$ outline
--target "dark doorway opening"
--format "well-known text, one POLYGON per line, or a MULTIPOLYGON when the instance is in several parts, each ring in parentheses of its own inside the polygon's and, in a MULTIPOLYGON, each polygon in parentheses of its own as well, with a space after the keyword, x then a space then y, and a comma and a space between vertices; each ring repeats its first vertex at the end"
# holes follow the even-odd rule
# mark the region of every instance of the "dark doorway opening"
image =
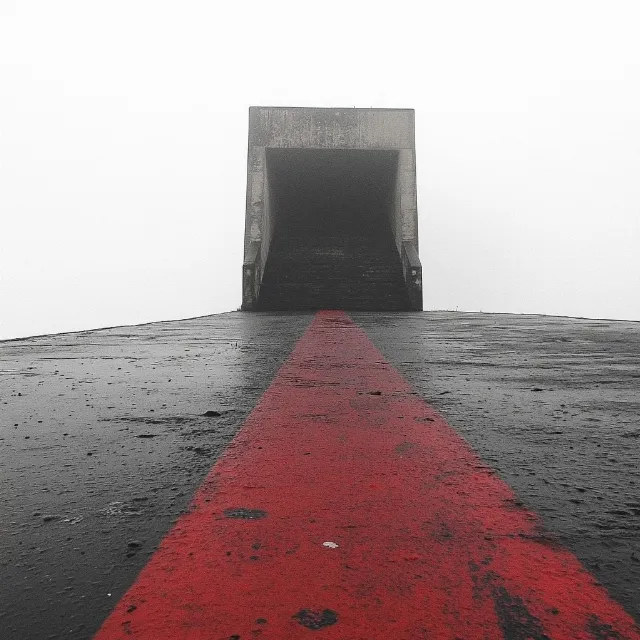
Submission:
POLYGON ((271 238, 258 304, 261 309, 312 309, 331 308, 354 309, 385 309, 406 308, 407 300, 400 260, 392 230, 394 217, 397 167, 397 152, 379 150, 267 149, 267 165, 269 226, 271 238))
POLYGON ((276 232, 307 237, 307 233, 325 236, 358 235, 364 233, 388 233, 392 196, 397 168, 397 151, 269 149, 267 153, 267 170, 276 232))

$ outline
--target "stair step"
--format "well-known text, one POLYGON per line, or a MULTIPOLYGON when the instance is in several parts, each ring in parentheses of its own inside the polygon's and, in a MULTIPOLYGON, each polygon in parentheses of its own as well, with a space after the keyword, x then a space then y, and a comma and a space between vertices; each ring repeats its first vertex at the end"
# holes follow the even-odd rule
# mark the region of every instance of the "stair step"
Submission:
POLYGON ((334 308, 370 310, 400 310, 409 308, 409 301, 397 248, 390 235, 324 236, 314 235, 317 231, 298 228, 294 234, 274 236, 265 268, 259 295, 259 308, 276 310, 334 308))

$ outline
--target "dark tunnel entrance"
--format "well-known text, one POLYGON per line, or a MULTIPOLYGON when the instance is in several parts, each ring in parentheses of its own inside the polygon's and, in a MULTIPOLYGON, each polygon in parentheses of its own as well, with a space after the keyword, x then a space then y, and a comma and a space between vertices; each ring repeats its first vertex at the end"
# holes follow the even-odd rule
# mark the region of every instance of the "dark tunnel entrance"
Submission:
POLYGON ((388 232, 389 212, 397 165, 397 153, 385 151, 327 150, 297 150, 268 149, 267 154, 267 171, 276 227, 280 232, 287 231, 305 236, 309 232, 327 237, 361 233, 364 224, 369 231, 388 232))
POLYGON ((262 309, 360 309, 379 310, 407 308, 408 301, 401 263, 392 229, 395 220, 396 200, 397 151, 370 150, 267 149, 266 162, 268 186, 266 207, 270 244, 257 306, 262 309))

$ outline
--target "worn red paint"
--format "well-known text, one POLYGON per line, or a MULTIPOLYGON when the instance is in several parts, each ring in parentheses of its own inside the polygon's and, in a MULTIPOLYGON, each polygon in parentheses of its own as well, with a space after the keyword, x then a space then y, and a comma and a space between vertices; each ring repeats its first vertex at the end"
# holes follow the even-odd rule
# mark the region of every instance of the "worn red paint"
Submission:
POLYGON ((523 508, 507 485, 494 475, 434 410, 415 394, 397 371, 387 363, 361 330, 341 312, 320 312, 222 459, 216 464, 195 496, 191 511, 180 519, 96 636, 97 640, 205 640, 303 638, 310 634, 337 640, 496 639, 567 640, 640 639, 640 633, 634 622, 567 550, 558 545, 543 531, 537 517, 523 508))

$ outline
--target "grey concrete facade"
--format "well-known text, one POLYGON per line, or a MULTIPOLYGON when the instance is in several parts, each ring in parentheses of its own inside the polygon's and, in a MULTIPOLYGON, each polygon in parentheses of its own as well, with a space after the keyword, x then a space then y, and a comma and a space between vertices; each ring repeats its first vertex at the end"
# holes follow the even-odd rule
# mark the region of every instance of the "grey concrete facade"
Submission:
MULTIPOLYGON (((249 111, 249 132, 243 278, 243 310, 255 310, 278 216, 275 206, 269 157, 270 150, 300 150, 393 152, 395 159, 387 215, 410 300, 409 310, 422 310, 422 275, 418 252, 418 233, 414 109, 355 109, 272 107, 251 107, 249 111)), ((344 175, 344 179, 347 183, 350 176, 344 175)))

